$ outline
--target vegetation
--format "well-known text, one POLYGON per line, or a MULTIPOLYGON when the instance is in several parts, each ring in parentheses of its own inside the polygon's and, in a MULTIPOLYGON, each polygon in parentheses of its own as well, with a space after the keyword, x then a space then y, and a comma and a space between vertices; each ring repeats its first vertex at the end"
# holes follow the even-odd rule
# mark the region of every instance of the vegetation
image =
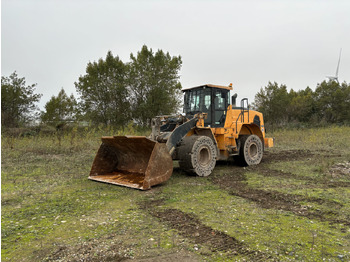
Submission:
MULTIPOLYGON (((350 257, 349 249, 350 243, 350 207, 349 202, 350 174, 349 127, 331 127, 315 129, 279 130, 270 135, 275 136, 276 147, 266 152, 261 164, 254 167, 243 168, 227 162, 217 164, 213 174, 208 177, 196 177, 188 175, 177 168, 176 161, 173 175, 170 180, 147 191, 140 191, 128 188, 94 182, 87 179, 93 159, 100 144, 100 135, 119 135, 124 133, 112 128, 97 127, 63 133, 61 143, 54 137, 45 135, 13 138, 2 136, 2 261, 120 261, 125 258, 150 258, 155 261, 178 260, 190 259, 194 261, 348 261, 350 257)), ((143 135, 129 125, 125 134, 143 135)))
POLYGON ((13 72, 9 77, 1 76, 1 123, 2 127, 17 127, 24 124, 28 124, 33 118, 33 114, 37 108, 35 104, 40 100, 41 94, 36 94, 34 93, 36 85, 37 84, 27 85, 24 77, 22 78, 18 77, 17 73, 13 72))
POLYGON ((97 62, 89 62, 86 69, 86 75, 79 77, 79 81, 75 83, 76 89, 80 95, 81 103, 80 101, 81 110, 86 120, 91 121, 95 124, 111 125, 124 127, 130 119, 130 105, 128 100, 127 77, 128 66, 121 61, 118 56, 115 58, 109 50, 105 60, 101 59, 97 62))
POLYGON ((145 46, 143 46, 141 51, 137 53, 136 58, 133 54, 129 55, 131 59, 129 80, 131 93, 131 102, 133 117, 139 124, 150 126, 151 119, 158 115, 167 115, 176 112, 179 106, 180 102, 181 85, 179 81, 179 72, 182 62, 180 57, 171 57, 169 53, 165 54, 162 50, 158 50, 154 55, 153 51, 145 46))
POLYGON ((56 126, 67 121, 71 121, 71 122, 75 121, 78 114, 77 111, 77 102, 73 94, 69 98, 67 95, 63 88, 62 88, 60 92, 58 93, 57 97, 53 96, 45 105, 45 111, 41 112, 41 119, 43 123, 51 125, 56 126))
POLYGON ((178 96, 181 89, 178 72, 181 66, 181 57, 171 57, 168 52, 165 54, 162 50, 158 50, 155 54, 144 45, 136 57, 132 54, 130 55, 131 63, 124 63, 117 57, 113 57, 112 53, 108 52, 105 60, 100 59, 99 62, 89 63, 86 70, 86 75, 79 78, 79 82, 75 83, 77 90, 81 96, 81 112, 83 112, 85 119, 96 124, 112 125, 116 126, 123 127, 132 119, 136 121, 143 126, 149 126, 152 118, 157 115, 162 114, 170 114, 175 112, 179 105, 178 96))
POLYGON ((341 84, 335 81, 323 81, 320 85, 319 83, 314 91, 308 87, 304 90, 294 91, 293 89, 288 92, 286 85, 279 85, 275 82, 269 82, 267 86, 259 91, 255 97, 254 107, 263 113, 265 122, 272 127, 277 126, 281 127, 289 123, 308 125, 315 125, 345 124, 350 124, 350 85, 345 82, 341 84))

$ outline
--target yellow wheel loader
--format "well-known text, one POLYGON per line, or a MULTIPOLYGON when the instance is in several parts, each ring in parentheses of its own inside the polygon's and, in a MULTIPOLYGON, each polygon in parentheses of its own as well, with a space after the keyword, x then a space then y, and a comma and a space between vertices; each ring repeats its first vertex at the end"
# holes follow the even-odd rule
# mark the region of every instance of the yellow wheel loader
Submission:
POLYGON ((173 170, 173 160, 177 160, 181 169, 199 176, 207 176, 211 174, 218 160, 227 160, 232 157, 245 165, 255 165, 260 163, 265 148, 273 147, 273 138, 265 138, 265 127, 262 113, 250 109, 246 98, 242 99, 239 107, 236 106, 236 94, 230 98, 230 91, 233 85, 225 86, 208 84, 183 90, 184 94, 184 114, 177 116, 160 116, 152 119, 152 132, 149 137, 139 136, 114 136, 102 137, 102 143, 94 160, 89 177, 92 180, 146 190, 169 179, 173 170))

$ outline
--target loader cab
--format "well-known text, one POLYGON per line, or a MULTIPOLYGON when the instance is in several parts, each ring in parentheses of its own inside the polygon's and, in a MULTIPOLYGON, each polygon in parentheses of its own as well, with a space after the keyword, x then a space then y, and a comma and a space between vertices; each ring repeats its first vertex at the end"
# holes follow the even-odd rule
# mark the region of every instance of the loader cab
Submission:
POLYGON ((225 86, 209 85, 210 84, 183 90, 184 94, 184 112, 187 118, 192 118, 196 114, 201 112, 203 113, 207 113, 207 119, 205 119, 204 124, 205 126, 216 127, 224 127, 225 122, 226 118, 226 112, 229 105, 230 90, 232 90, 231 86, 227 87, 225 86))

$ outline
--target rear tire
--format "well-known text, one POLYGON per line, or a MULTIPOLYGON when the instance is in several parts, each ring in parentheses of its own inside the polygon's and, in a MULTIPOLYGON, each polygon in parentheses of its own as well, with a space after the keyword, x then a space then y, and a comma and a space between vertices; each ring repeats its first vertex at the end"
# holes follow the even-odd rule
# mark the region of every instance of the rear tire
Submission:
POLYGON ((207 176, 211 174, 215 166, 216 162, 217 153, 217 149, 212 139, 206 136, 192 136, 188 137, 184 137, 181 142, 180 146, 178 148, 178 156, 180 160, 179 162, 180 168, 187 172, 195 174, 199 176, 207 176))
POLYGON ((254 135, 251 135, 247 136, 243 136, 239 139, 241 139, 241 142, 239 159, 242 164, 245 165, 251 166, 252 165, 256 165, 260 163, 262 159, 263 155, 263 145, 261 140, 258 136, 254 135))

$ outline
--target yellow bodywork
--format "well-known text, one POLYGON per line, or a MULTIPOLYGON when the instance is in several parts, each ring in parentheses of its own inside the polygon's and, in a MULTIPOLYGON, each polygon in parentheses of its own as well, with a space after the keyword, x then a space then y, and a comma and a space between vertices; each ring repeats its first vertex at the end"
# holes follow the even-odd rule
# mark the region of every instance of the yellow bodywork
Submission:
POLYGON ((274 143, 273 138, 265 138, 265 128, 262 113, 253 110, 249 110, 233 109, 230 104, 226 112, 226 118, 224 127, 204 127, 204 120, 207 114, 200 114, 199 119, 196 125, 196 128, 191 130, 186 136, 190 136, 196 133, 197 134, 206 135, 211 137, 215 140, 218 150, 218 160, 226 160, 229 156, 234 154, 238 148, 236 142, 240 135, 249 135, 253 134, 258 136, 261 140, 265 148, 273 147, 274 143), (258 116, 260 120, 260 126, 254 123, 254 117, 258 116))

